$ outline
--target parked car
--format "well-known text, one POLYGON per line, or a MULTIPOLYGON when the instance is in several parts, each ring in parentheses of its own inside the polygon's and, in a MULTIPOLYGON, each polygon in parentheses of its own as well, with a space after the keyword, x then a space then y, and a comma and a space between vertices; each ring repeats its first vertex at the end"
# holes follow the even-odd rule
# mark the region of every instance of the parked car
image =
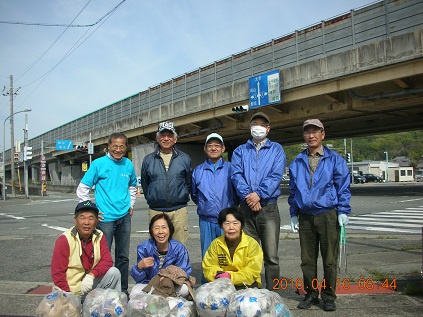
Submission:
POLYGON ((361 184, 366 183, 366 178, 357 173, 353 173, 353 183, 356 184, 363 183, 361 184))
POLYGON ((383 182, 383 179, 381 177, 374 174, 364 174, 362 175, 366 180, 366 182, 374 182, 379 183, 383 182))
POLYGON ((423 181, 423 171, 416 171, 415 176, 416 181, 418 182, 423 181))

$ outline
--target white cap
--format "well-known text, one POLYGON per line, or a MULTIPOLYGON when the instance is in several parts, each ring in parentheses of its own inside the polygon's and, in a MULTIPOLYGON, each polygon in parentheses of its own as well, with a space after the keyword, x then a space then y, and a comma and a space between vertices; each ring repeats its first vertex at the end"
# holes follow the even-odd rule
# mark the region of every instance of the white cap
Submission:
POLYGON ((224 144, 223 139, 219 134, 215 133, 212 133, 208 135, 206 139, 205 144, 206 144, 212 139, 217 139, 221 142, 222 146, 224 144))

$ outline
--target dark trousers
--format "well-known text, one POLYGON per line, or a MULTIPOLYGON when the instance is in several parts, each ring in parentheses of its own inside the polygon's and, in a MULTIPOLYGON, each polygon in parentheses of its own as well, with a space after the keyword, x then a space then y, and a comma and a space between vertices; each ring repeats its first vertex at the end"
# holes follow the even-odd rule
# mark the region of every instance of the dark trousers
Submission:
POLYGON ((336 209, 317 215, 308 215, 299 213, 299 233, 301 252, 301 267, 303 275, 304 290, 310 295, 316 298, 318 297, 318 287, 323 286, 321 290, 321 297, 325 300, 336 300, 335 290, 336 291, 337 270, 339 251, 339 240, 340 228, 338 222, 336 209), (319 246, 322 258, 323 266, 323 279, 318 279, 317 272, 317 262, 319 251, 319 246))
POLYGON ((273 290, 273 286, 274 284, 273 279, 280 279, 280 271, 278 251, 280 232, 280 216, 278 206, 276 202, 263 206, 262 209, 259 213, 253 211, 244 203, 241 204, 240 209, 244 214, 245 218, 245 225, 244 229, 245 233, 253 238, 260 243, 263 251, 264 260, 265 276, 266 288, 269 290, 273 290))

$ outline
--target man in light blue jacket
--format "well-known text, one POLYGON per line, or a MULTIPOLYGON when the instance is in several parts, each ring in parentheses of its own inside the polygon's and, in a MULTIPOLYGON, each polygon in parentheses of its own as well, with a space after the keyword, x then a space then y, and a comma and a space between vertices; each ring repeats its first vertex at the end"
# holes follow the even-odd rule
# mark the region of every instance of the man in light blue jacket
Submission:
POLYGON ((321 287, 321 296, 324 302, 323 309, 327 311, 336 311, 335 299, 339 246, 339 240, 340 228, 348 223, 347 214, 351 213, 350 200, 350 176, 348 167, 345 160, 337 153, 328 149, 322 145, 325 135, 324 125, 317 119, 309 119, 303 123, 303 136, 308 148, 300 153, 290 165, 290 180, 289 187, 291 192, 288 201, 290 207, 291 227, 294 232, 299 231, 301 254, 301 267, 303 274, 304 289, 307 293, 302 302, 298 304, 298 309, 307 309, 314 305, 319 304, 319 287, 321 287), (323 279, 317 280, 317 262, 320 247, 323 265, 323 279))
POLYGON ((263 250, 266 286, 267 290, 273 290, 273 279, 280 278, 280 271, 278 251, 280 232, 280 216, 277 201, 281 193, 280 185, 286 164, 286 158, 282 146, 278 143, 270 141, 267 137, 270 130, 270 119, 264 112, 257 112, 251 117, 250 128, 252 139, 235 149, 232 156, 232 181, 241 202, 240 207, 245 216, 245 224, 244 231, 260 243, 263 250))
POLYGON ((115 265, 121 273, 121 286, 122 292, 128 294, 129 253, 131 226, 131 219, 136 198, 136 188, 137 180, 134 168, 132 163, 128 158, 124 157, 127 151, 128 144, 127 137, 122 133, 118 132, 113 134, 109 137, 108 144, 108 151, 106 155, 93 161, 90 167, 82 179, 77 189, 77 195, 80 202, 90 200, 89 194, 91 189, 95 187, 94 193, 96 204, 101 213, 100 216, 100 221, 97 226, 104 234, 106 239, 109 250, 111 250, 113 239, 115 240, 115 265))

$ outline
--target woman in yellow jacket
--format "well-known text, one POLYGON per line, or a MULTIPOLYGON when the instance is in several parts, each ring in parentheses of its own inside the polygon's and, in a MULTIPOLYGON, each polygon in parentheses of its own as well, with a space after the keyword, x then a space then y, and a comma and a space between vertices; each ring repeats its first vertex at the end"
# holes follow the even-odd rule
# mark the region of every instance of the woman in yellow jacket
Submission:
POLYGON ((225 208, 219 213, 218 222, 225 234, 213 240, 206 253, 202 262, 203 273, 206 279, 210 282, 218 278, 230 278, 236 288, 253 287, 262 287, 260 274, 262 269, 263 259, 263 253, 261 248, 257 241, 243 232, 244 222, 244 215, 236 208, 225 208))

